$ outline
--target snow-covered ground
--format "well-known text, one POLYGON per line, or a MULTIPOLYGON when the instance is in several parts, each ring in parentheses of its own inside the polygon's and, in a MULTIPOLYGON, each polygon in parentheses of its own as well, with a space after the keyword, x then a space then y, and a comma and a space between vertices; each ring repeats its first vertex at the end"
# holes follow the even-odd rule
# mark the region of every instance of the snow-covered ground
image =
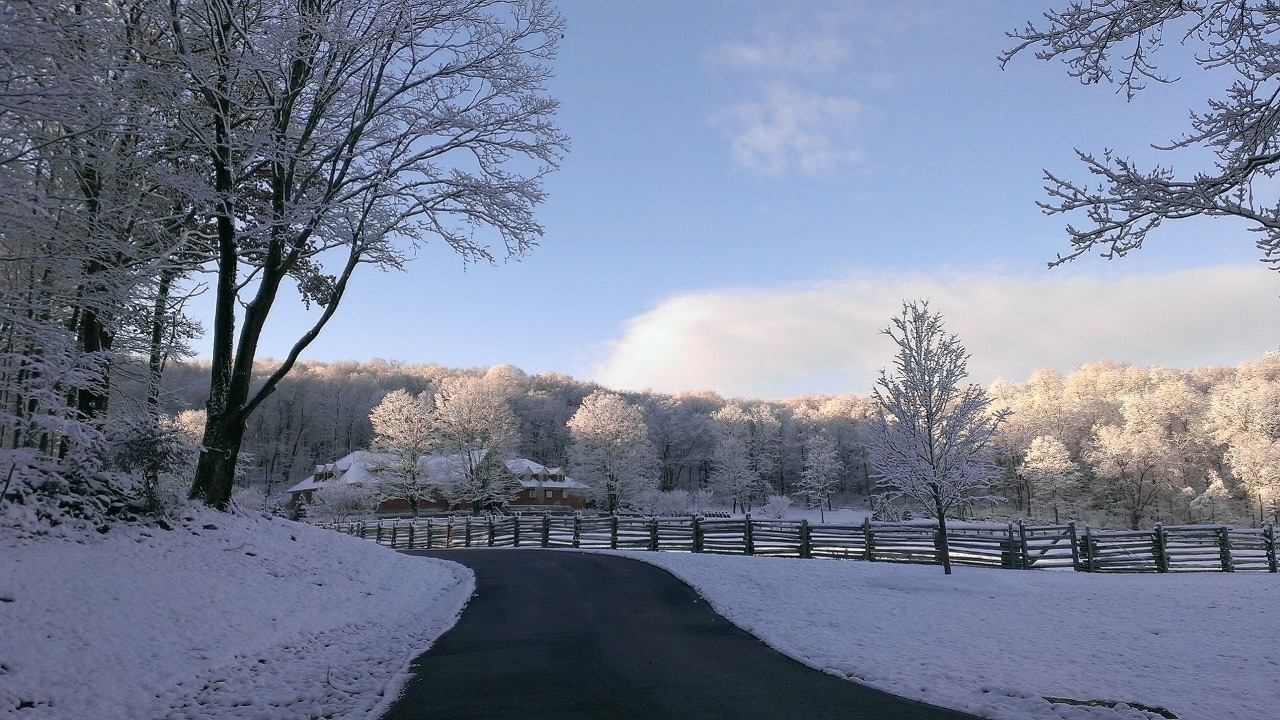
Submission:
POLYGON ((407 676, 407 663, 454 623, 474 588, 474 576, 460 565, 398 555, 365 541, 288 522, 203 511, 169 531, 117 525, 107 533, 70 533, 64 538, 21 539, 0 529, 0 717, 22 720, 118 720, 375 718, 396 693, 407 676))
MULTIPOLYGON (((820 511, 816 507, 812 509, 794 505, 786 510, 785 520, 797 522, 801 520, 807 520, 812 524, 823 522, 827 524, 840 525, 858 525, 871 516, 871 510, 860 509, 842 508, 820 511)), ((766 517, 757 511, 752 513, 752 517, 758 519, 766 517)))
POLYGON ((950 577, 936 567, 842 561, 630 552, 621 554, 662 566, 695 587, 718 612, 780 651, 819 669, 904 696, 1001 720, 1129 720, 1161 717, 1120 706, 1114 709, 1048 703, 1043 697, 1134 702, 1171 711, 1181 720, 1274 720, 1280 713, 1280 578, 1271 574, 1112 575, 958 567, 950 577))
MULTIPOLYGON (((241 718, 263 719, 375 718, 406 680, 407 663, 454 623, 475 584, 462 566, 400 555, 365 541, 292 523, 205 511, 169 531, 119 525, 103 536, 90 531, 34 540, 0 533, 0 716, 25 720, 241 718)), ((1133 711, 1050 704, 1043 696, 1133 702, 1169 709, 1182 720, 1272 720, 1280 715, 1280 579, 1270 574, 1098 575, 960 567, 948 578, 936 567, 833 561, 637 552, 625 554, 663 566, 696 587, 718 611, 771 645, 819 669, 910 697, 1002 720, 1130 720, 1158 716, 1133 711)))

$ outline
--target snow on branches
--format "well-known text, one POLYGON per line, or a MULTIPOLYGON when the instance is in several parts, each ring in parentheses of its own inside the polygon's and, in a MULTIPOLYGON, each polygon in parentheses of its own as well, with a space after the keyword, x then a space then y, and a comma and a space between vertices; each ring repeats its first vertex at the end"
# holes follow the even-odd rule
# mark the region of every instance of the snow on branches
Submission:
POLYGON ((873 395, 879 411, 873 422, 867 461, 873 473, 893 496, 911 498, 939 521, 944 570, 951 570, 945 543, 946 514, 974 500, 987 499, 986 493, 999 474, 989 447, 1008 414, 1005 410, 990 411, 991 399, 981 386, 961 384, 967 376, 967 353, 955 335, 944 333, 941 315, 930 310, 927 301, 904 303, 902 312, 884 332, 898 347, 893 376, 882 370, 873 395))
POLYGON ((1096 185, 1045 174, 1049 199, 1039 204, 1047 214, 1082 212, 1089 222, 1084 228, 1066 227, 1074 249, 1050 263, 1052 267, 1097 248, 1108 259, 1141 248, 1148 234, 1166 220, 1197 216, 1242 218, 1258 233, 1256 243, 1266 262, 1280 269, 1280 209, 1272 180, 1280 168, 1280 136, 1275 119, 1280 112, 1280 83, 1274 69, 1280 41, 1274 31, 1280 18, 1280 7, 1267 0, 1096 0, 1070 3, 1065 10, 1044 12, 1045 24, 1030 23, 1008 35, 1017 42, 1000 56, 1001 65, 1032 47, 1038 60, 1062 60, 1071 75, 1085 84, 1114 83, 1131 99, 1151 82, 1173 84, 1178 78, 1161 71, 1155 56, 1166 47, 1166 37, 1193 48, 1192 60, 1198 68, 1226 74, 1231 80, 1219 97, 1206 98, 1206 109, 1191 112, 1189 133, 1156 148, 1194 156, 1199 149, 1216 155, 1213 166, 1189 175, 1177 175, 1167 167, 1142 168, 1132 160, 1111 153, 1076 151, 1096 185))

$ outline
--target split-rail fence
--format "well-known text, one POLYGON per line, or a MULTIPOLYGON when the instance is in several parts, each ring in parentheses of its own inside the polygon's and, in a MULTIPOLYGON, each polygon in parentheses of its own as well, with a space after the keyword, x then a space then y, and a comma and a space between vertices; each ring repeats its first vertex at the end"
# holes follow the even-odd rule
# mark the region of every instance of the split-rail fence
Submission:
MULTIPOLYGON (((436 517, 318 524, 396 549, 438 549, 472 547, 531 547, 667 551, 805 558, 837 558, 884 562, 940 564, 941 546, 936 523, 909 523, 811 524, 806 520, 669 518, 532 514, 494 517, 436 517)), ((1271 524, 1255 530, 1221 526, 1155 526, 1152 530, 1114 531, 1063 525, 1029 525, 1019 522, 1000 525, 949 524, 947 537, 952 563, 1014 569, 1070 569, 1082 572, 1141 572, 1248 571, 1277 572, 1276 530, 1271 524)))

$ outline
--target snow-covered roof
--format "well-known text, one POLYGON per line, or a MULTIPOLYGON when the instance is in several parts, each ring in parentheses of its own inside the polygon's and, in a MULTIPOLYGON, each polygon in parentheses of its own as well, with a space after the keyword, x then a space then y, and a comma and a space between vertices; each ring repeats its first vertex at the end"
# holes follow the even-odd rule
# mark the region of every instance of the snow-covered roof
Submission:
POLYGON ((540 481, 535 477, 520 478, 521 485, 526 489, 534 489, 538 488, 549 489, 586 489, 588 486, 571 478, 565 478, 562 480, 544 480, 540 481))
MULTIPOLYGON (((391 464, 398 459, 394 454, 378 453, 365 450, 357 450, 331 463, 316 465, 316 473, 284 491, 293 494, 321 489, 330 483, 355 484, 374 484, 380 480, 375 469, 379 464, 391 464), (320 480, 316 476, 328 476, 320 480)), ((521 480, 522 486, 526 488, 561 489, 586 489, 586 485, 564 476, 562 468, 548 468, 536 462, 522 458, 505 461, 506 467, 521 480)), ((438 482, 460 479, 464 475, 466 464, 464 455, 452 455, 446 456, 430 454, 419 457, 419 464, 431 479, 438 482)), ((479 455, 484 451, 474 451, 472 455, 479 455)))
POLYGON ((319 489, 324 486, 323 482, 316 481, 315 476, 312 475, 284 491, 291 494, 315 490, 319 489))

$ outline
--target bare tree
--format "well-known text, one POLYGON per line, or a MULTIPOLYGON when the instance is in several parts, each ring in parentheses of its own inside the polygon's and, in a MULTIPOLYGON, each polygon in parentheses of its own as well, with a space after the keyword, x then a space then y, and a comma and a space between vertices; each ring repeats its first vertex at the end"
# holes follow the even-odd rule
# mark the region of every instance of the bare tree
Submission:
POLYGON ((1122 256, 1142 246, 1148 234, 1166 220, 1197 216, 1242 218, 1257 234, 1256 245, 1273 268, 1280 263, 1280 209, 1272 181, 1280 167, 1280 133, 1275 129, 1280 100, 1273 62, 1280 48, 1275 29, 1280 18, 1280 7, 1269 0, 1091 0, 1044 12, 1044 24, 1031 23, 1009 34, 1017 43, 1001 55, 1002 65, 1032 47, 1040 60, 1062 59, 1070 75, 1085 84, 1114 83, 1131 99, 1150 83, 1171 84, 1178 79, 1160 68, 1157 56, 1173 38, 1192 52, 1196 65, 1232 78, 1220 97, 1206 99, 1206 109, 1191 113, 1189 132, 1157 148, 1193 158, 1206 149, 1216 157, 1212 167, 1179 176, 1167 167, 1140 168, 1136 162, 1114 153, 1076 151, 1088 172, 1097 182, 1096 186, 1046 173, 1048 200, 1040 204, 1047 214, 1083 212, 1088 221, 1084 227, 1067 226, 1073 250, 1049 263, 1056 266, 1098 247, 1104 257, 1122 256))
POLYGON ((930 311, 927 301, 904 303, 902 312, 884 332, 898 345, 894 376, 882 370, 873 395, 878 407, 868 454, 869 466, 892 496, 911 498, 938 520, 938 543, 946 575, 952 572, 946 532, 946 515, 967 503, 988 497, 984 495, 999 473, 990 456, 990 445, 1009 412, 989 409, 991 401, 983 387, 960 384, 966 379, 968 354, 954 334, 945 334, 941 315, 930 311))
POLYGON ((183 129, 204 173, 192 182, 216 249, 208 421, 190 495, 218 508, 227 504, 248 417, 276 387, 334 313, 356 268, 364 264, 400 269, 414 246, 430 237, 438 238, 468 261, 495 261, 494 238, 510 258, 528 251, 542 231, 531 211, 545 197, 540 180, 556 166, 568 142, 550 122, 557 104, 543 93, 563 21, 546 0, 301 0, 211 0, 155 4, 155 29, 164 33, 188 89, 189 104, 181 108, 183 129), (281 290, 295 285, 304 303, 320 308, 314 324, 296 341, 279 367, 254 389, 252 372, 258 344, 281 290))

